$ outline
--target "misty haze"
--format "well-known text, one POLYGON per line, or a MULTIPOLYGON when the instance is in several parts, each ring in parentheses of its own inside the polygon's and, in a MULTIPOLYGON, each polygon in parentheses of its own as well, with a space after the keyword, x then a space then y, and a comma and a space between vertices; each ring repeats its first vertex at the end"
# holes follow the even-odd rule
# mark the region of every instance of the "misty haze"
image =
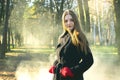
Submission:
POLYGON ((62 14, 65 9, 70 9, 74 11, 77 15, 81 25, 82 29, 86 36, 89 42, 91 50, 93 55, 94 61, 94 63, 91 68, 88 69, 84 74, 84 80, 120 80, 119 73, 120 75, 120 39, 119 35, 120 29, 120 22, 119 24, 120 18, 120 2, 115 0, 0 0, 0 80, 52 80, 53 76, 54 75, 49 73, 49 69, 53 64, 53 63, 56 58, 56 51, 55 53, 56 46, 58 42, 59 35, 63 32, 61 23, 62 24, 61 20, 62 14))

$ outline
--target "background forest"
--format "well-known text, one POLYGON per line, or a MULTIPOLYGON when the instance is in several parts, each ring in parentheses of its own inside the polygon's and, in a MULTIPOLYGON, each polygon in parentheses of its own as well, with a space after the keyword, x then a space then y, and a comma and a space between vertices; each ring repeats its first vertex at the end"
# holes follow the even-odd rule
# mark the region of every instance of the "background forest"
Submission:
MULTIPOLYGON (((82 29, 87 37, 92 50, 95 56, 99 56, 103 53, 105 57, 104 57, 107 61, 108 57, 113 58, 113 54, 117 61, 114 63, 119 64, 120 56, 120 38, 119 34, 120 30, 120 0, 0 0, 0 60, 4 61, 2 60, 8 60, 8 53, 14 54, 15 50, 19 49, 19 52, 24 53, 32 53, 33 48, 34 49, 40 51, 37 53, 42 53, 46 55, 46 53, 50 53, 54 53, 54 50, 57 44, 57 40, 59 36, 62 32, 61 17, 64 10, 69 9, 73 10, 77 15, 79 19, 82 29), (111 55, 106 55, 106 54, 110 54, 111 55), (27 49, 29 48, 30 50, 27 49)), ((27 59, 32 56, 29 54, 24 54, 28 56, 24 58, 27 59)), ((44 57, 39 57, 43 60, 46 59, 43 55, 39 54, 39 55, 44 57)), ((52 55, 48 54, 46 57, 50 56, 52 55)), ((23 59, 23 56, 22 58, 16 58, 19 59, 23 59)), ((3 70, 0 66, 0 70, 3 70)), ((34 54, 35 58, 37 55, 34 54)), ((110 62, 115 62, 110 60, 110 62)), ((102 57, 103 59, 103 54, 102 57)))
POLYGON ((119 14, 120 14, 119 10, 120 6, 119 0, 20 0, 22 1, 16 0, 0 0, 0 43, 1 48, 0 52, 1 58, 5 58, 5 53, 11 49, 12 48, 22 46, 26 46, 31 45, 44 47, 45 46, 51 47, 55 47, 57 43, 57 39, 60 33, 61 34, 62 33, 61 20, 61 16, 64 10, 67 9, 71 9, 75 11, 79 18, 81 26, 87 37, 91 45, 109 46, 113 46, 117 48, 118 48, 118 54, 120 54, 119 31, 120 31, 119 22, 118 22, 120 18, 119 14))

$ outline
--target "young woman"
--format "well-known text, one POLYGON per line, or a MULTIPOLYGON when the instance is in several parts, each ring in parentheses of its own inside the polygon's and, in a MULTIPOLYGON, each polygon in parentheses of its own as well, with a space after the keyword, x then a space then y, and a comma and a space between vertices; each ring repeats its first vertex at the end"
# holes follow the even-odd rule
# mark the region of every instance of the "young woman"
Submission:
POLYGON ((62 34, 59 38, 58 44, 56 49, 57 55, 57 61, 56 59, 53 65, 49 70, 49 72, 54 74, 53 80, 83 80, 83 73, 90 68, 93 63, 93 57, 90 49, 89 46, 88 42, 80 27, 80 25, 78 19, 76 15, 73 11, 69 10, 68 10, 64 11, 64 12, 62 16, 62 22, 63 30, 64 30, 62 34))

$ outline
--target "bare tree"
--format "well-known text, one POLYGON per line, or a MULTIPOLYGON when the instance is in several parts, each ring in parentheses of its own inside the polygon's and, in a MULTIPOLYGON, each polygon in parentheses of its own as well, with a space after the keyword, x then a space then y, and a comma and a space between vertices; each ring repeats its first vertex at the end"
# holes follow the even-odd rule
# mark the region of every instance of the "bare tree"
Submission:
POLYGON ((77 0, 78 4, 79 11, 80 15, 79 13, 80 17, 80 20, 82 27, 85 32, 90 32, 90 20, 89 11, 88 0, 77 0))
POLYGON ((84 31, 85 31, 85 22, 84 11, 83 7, 82 0, 77 0, 78 2, 79 14, 80 12, 79 16, 80 14, 80 19, 81 25, 84 31))
POLYGON ((0 11, 0 27, 1 25, 1 24, 4 19, 4 11, 5 13, 4 9, 5 5, 5 0, 0 0, 0 5, 1 3, 0 8, 1 6, 0 11))
POLYGON ((116 22, 115 20, 115 25, 116 39, 116 44, 118 49, 118 53, 120 57, 120 35, 119 37, 120 31, 120 21, 119 23, 120 19, 120 0, 113 0, 115 12, 116 22))
POLYGON ((5 58, 5 54, 7 50, 7 37, 8 27, 9 15, 10 17, 9 12, 10 0, 7 0, 6 3, 6 7, 5 18, 5 22, 3 32, 3 34, 2 47, 1 51, 2 50, 1 52, 1 57, 0 55, 1 58, 5 58))
POLYGON ((88 0, 83 0, 84 2, 85 15, 86 16, 85 19, 86 17, 85 21, 86 19, 85 24, 85 29, 86 27, 85 31, 88 32, 90 32, 90 16, 89 11, 88 0))

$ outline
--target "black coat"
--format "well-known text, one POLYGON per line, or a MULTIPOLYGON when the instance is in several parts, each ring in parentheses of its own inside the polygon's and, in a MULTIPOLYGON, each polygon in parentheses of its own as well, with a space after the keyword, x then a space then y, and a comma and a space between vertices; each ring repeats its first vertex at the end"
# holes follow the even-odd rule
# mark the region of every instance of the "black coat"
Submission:
POLYGON ((55 73, 53 79, 54 80, 83 80, 83 73, 90 68, 93 63, 93 57, 90 49, 87 45, 88 52, 86 53, 85 53, 78 48, 78 47, 73 45, 71 38, 69 34, 67 34, 61 38, 60 42, 57 46, 56 50, 57 54, 57 59, 54 63, 54 66, 56 66, 55 73), (66 67, 65 66, 69 67, 72 71, 74 75, 74 76, 73 78, 67 77, 68 78, 63 78, 59 72, 59 71, 62 67, 66 67))

